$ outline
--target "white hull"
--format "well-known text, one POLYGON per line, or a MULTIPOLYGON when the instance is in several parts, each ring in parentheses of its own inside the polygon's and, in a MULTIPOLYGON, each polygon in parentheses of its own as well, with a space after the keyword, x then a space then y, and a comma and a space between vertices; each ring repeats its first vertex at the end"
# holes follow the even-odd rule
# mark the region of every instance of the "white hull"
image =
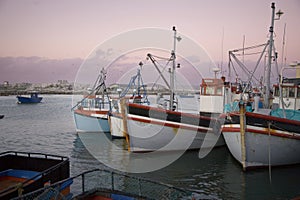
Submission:
POLYGON ((111 136, 114 138, 124 138, 125 136, 124 131, 124 127, 122 115, 121 117, 120 114, 117 114, 113 113, 109 116, 109 120, 111 136))
MULTIPOLYGON (((245 168, 269 166, 269 165, 274 166, 295 164, 300 162, 300 138, 293 137, 293 133, 271 129, 272 134, 268 135, 268 130, 264 128, 253 126, 248 125, 245 134, 245 168)), ((223 125, 223 134, 226 144, 234 158, 242 164, 243 161, 240 128, 240 124, 233 124, 229 125, 223 125)))
POLYGON ((110 132, 107 115, 92 114, 90 115, 80 114, 75 111, 74 114, 74 118, 77 132, 110 132))
POLYGON ((213 134, 212 128, 195 126, 182 123, 179 123, 161 120, 151 118, 151 119, 135 115, 128 115, 127 120, 129 143, 129 151, 134 152, 164 151, 177 151, 193 149, 207 148, 211 148, 215 146, 220 146, 225 144, 222 138, 217 134, 213 134))

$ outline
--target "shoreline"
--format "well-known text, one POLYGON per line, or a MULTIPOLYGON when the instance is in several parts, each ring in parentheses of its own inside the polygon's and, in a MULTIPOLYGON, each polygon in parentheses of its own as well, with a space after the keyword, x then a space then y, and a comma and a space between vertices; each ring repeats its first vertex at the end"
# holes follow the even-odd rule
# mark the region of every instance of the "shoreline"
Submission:
MULTIPOLYGON (((67 95, 80 94, 82 93, 75 93, 72 91, 38 91, 38 93, 43 95, 44 94, 55 95, 53 94, 60 95, 67 95)), ((20 95, 26 95, 30 94, 30 91, 0 91, 0 96, 11 96, 15 95, 13 96, 20 95)))

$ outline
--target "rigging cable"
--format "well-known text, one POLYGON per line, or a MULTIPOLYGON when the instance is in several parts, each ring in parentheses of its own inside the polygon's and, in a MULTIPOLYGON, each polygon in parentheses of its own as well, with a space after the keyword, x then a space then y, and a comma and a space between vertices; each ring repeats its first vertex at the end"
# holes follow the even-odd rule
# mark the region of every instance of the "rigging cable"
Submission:
POLYGON ((286 24, 285 22, 284 29, 283 37, 282 50, 282 54, 281 67, 285 66, 287 64, 285 63, 283 64, 284 61, 283 60, 287 61, 286 60, 286 56, 284 54, 285 46, 285 42, 286 28, 286 24))
MULTIPOLYGON (((169 64, 172 59, 171 58, 165 59, 163 59, 168 61, 165 66, 163 66, 158 62, 155 60, 153 61, 156 63, 162 68, 162 72, 160 73, 164 73, 169 64)), ((162 76, 158 76, 158 77, 152 86, 151 91, 154 87, 154 85, 155 87, 157 83, 161 77, 162 76)), ((163 57, 154 56, 151 54, 152 57, 161 58, 163 57)))
POLYGON ((254 49, 260 47, 262 47, 268 44, 269 43, 263 43, 265 44, 261 44, 248 47, 245 48, 232 50, 232 52, 244 51, 245 50, 254 49))

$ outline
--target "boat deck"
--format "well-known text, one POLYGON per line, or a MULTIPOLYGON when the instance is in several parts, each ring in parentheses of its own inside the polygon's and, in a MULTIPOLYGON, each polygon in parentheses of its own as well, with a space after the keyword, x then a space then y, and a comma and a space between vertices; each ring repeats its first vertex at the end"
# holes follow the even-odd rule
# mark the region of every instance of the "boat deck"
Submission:
POLYGON ((7 188, 18 184, 23 182, 27 180, 28 179, 23 178, 19 178, 10 176, 3 176, 5 177, 0 177, 0 191, 1 191, 7 188))

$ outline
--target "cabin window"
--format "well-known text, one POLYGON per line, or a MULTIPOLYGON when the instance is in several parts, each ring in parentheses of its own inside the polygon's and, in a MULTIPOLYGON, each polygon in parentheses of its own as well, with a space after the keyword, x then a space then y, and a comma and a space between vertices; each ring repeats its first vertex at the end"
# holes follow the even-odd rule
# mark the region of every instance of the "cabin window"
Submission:
POLYGON ((273 95, 277 97, 281 95, 280 94, 279 87, 275 87, 274 90, 275 88, 274 93, 273 95))
POLYGON ((82 100, 82 103, 81 103, 83 107, 87 107, 87 103, 86 98, 83 102, 82 100))
POLYGON ((282 89, 282 96, 283 98, 287 98, 288 96, 288 88, 284 87, 282 89))
POLYGON ((201 94, 204 95, 222 95, 223 91, 223 87, 209 86, 204 86, 206 87, 202 87, 201 90, 201 94))
POLYGON ((218 95, 222 95, 222 87, 218 87, 216 90, 216 94, 218 95))
POLYGON ((292 98, 290 97, 294 98, 295 96, 295 88, 294 87, 290 87, 289 90, 289 97, 292 98))
POLYGON ((93 99, 89 99, 88 104, 89 109, 90 108, 94 108, 94 104, 95 106, 94 101, 93 99))
POLYGON ((214 95, 221 96, 223 93, 224 82, 221 82, 221 80, 216 80, 218 79, 210 80, 211 79, 203 81, 203 82, 200 87, 201 87, 201 94, 204 95, 209 95, 207 96, 214 95))
POLYGON ((95 108, 100 108, 101 104, 100 103, 100 99, 96 98, 95 101, 95 108))
POLYGON ((201 94, 205 94, 205 88, 207 87, 202 87, 201 90, 201 94))
POLYGON ((300 98, 300 88, 298 86, 297 91, 297 98, 300 98))
POLYGON ((206 94, 209 95, 213 95, 214 93, 214 87, 206 87, 206 94))

